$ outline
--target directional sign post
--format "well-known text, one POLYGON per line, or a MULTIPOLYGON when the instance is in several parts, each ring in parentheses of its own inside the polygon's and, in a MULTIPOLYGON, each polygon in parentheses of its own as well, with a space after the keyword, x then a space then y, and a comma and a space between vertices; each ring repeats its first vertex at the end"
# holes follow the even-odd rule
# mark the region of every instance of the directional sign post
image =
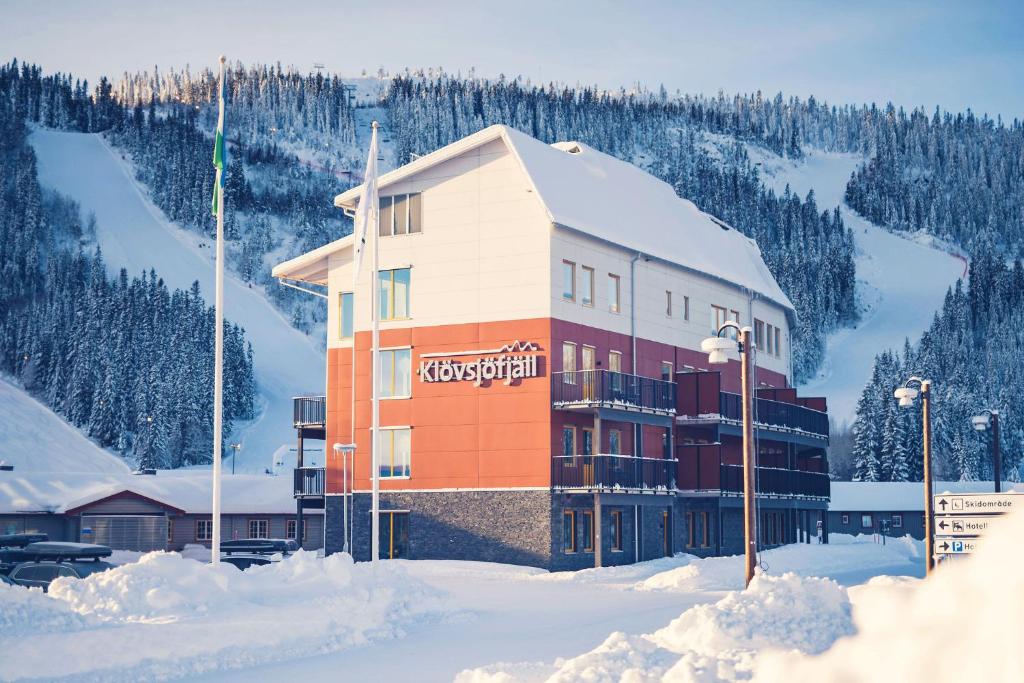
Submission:
POLYGON ((978 536, 988 531, 991 523, 997 516, 972 516, 950 517, 941 515, 937 517, 936 532, 937 536, 970 537, 978 536))
POLYGON ((1013 494, 976 493, 974 494, 950 494, 933 496, 936 515, 950 514, 957 515, 988 515, 1009 513, 1015 509, 1024 508, 1024 495, 1013 494))
POLYGON ((938 536, 935 539, 935 548, 937 554, 970 554, 976 552, 977 542, 977 538, 950 538, 938 536))
POLYGON ((939 558, 955 555, 967 555, 976 552, 979 537, 988 531, 995 518, 1018 509, 1024 508, 1024 495, 997 493, 970 493, 966 494, 944 494, 934 496, 935 524, 934 554, 939 558))

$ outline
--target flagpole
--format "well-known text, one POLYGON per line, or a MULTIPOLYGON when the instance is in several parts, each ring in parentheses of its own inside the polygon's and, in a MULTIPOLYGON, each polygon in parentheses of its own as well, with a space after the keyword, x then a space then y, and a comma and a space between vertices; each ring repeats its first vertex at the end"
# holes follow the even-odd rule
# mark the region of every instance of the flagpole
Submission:
MULTIPOLYGON (((371 477, 372 487, 371 562, 377 564, 380 553, 379 482, 379 398, 378 394, 380 371, 379 340, 380 297, 379 284, 379 206, 370 206, 367 214, 376 218, 369 222, 368 228, 372 227, 373 252, 374 256, 371 276, 372 350, 372 410, 371 439, 371 477)), ((378 126, 378 121, 372 121, 372 140, 376 141, 378 126)), ((374 173, 376 176, 376 159, 374 159, 374 173)), ((371 149, 375 148, 375 144, 371 144, 371 149)), ((369 178, 363 182, 370 182, 369 178)))
MULTIPOLYGON (((223 299, 224 277, 224 184, 221 175, 224 169, 220 168, 217 174, 218 181, 215 188, 217 200, 216 258, 215 277, 215 355, 212 476, 213 481, 211 559, 214 565, 219 564, 221 539, 221 470, 223 379, 223 299)), ((225 105, 224 98, 225 58, 222 54, 219 59, 220 63, 220 91, 217 135, 222 138, 225 105)))

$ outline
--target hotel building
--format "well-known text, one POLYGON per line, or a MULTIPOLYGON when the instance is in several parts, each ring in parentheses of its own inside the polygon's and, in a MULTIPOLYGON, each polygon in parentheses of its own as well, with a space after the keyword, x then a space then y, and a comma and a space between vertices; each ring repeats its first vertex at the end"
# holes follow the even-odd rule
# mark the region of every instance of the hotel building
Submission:
MULTIPOLYGON (((756 420, 759 533, 763 546, 809 540, 826 520, 828 420, 824 398, 801 398, 789 384, 793 306, 770 274, 754 241, 675 195, 672 187, 629 164, 573 141, 547 145, 507 126, 492 126, 380 176, 379 300, 374 300, 367 262, 353 284, 353 237, 349 236, 276 266, 274 277, 326 286, 328 295, 327 396, 295 399, 300 458, 294 484, 299 508, 325 507, 325 549, 339 552, 344 539, 343 503, 349 501, 354 557, 365 561, 370 555, 371 304, 380 307, 380 487, 382 556, 497 561, 564 569, 627 563, 682 552, 701 555, 742 553, 742 487, 739 361, 710 367, 699 343, 728 318, 753 328, 756 340, 756 420), (326 468, 302 467, 303 441, 325 439, 326 468), (357 444, 351 465, 334 444, 357 444)), ((335 206, 353 211, 360 187, 335 197, 335 206)))

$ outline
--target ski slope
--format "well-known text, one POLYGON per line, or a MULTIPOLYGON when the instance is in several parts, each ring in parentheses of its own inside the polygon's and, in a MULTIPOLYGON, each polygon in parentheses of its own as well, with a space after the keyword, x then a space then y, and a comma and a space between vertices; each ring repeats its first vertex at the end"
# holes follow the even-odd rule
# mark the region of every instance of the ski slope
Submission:
MULTIPOLYGON (((14 465, 14 475, 19 476, 28 473, 72 473, 117 474, 127 473, 129 469, 121 459, 96 445, 78 430, 4 377, 0 377, 0 446, 0 463, 14 465)), ((0 472, 0 487, 3 487, 4 473, 0 472)))
POLYGON ((853 232, 856 243, 857 295, 862 318, 855 327, 838 330, 828 337, 825 360, 819 374, 803 385, 801 394, 827 396, 831 417, 839 424, 852 422, 857 400, 870 377, 875 356, 886 349, 902 350, 905 338, 915 342, 931 323, 935 313, 941 306, 948 288, 964 275, 964 259, 934 246, 928 239, 917 240, 907 239, 875 225, 856 214, 844 201, 845 189, 850 176, 863 160, 857 155, 809 151, 803 161, 787 160, 750 145, 748 151, 752 160, 759 165, 763 182, 778 193, 783 192, 787 184, 803 198, 813 188, 819 210, 827 210, 839 205, 845 223, 853 232))
MULTIPOLYGON (((36 129, 29 137, 38 157, 40 182, 77 200, 85 213, 94 213, 97 221, 97 238, 112 275, 124 266, 133 276, 153 267, 171 288, 187 288, 197 279, 208 302, 212 304, 214 288, 214 253, 212 241, 171 224, 144 193, 117 152, 98 135, 36 129)), ((228 273, 225 282, 225 318, 244 327, 254 349, 254 369, 259 388, 259 413, 254 421, 237 427, 231 439, 243 445, 235 468, 240 472, 261 472, 277 463, 290 467, 293 460, 292 396, 325 390, 325 357, 308 336, 294 329, 260 291, 228 273)), ((316 452, 306 464, 320 461, 316 452)), ((230 471, 232 463, 229 457, 224 466, 230 471)))

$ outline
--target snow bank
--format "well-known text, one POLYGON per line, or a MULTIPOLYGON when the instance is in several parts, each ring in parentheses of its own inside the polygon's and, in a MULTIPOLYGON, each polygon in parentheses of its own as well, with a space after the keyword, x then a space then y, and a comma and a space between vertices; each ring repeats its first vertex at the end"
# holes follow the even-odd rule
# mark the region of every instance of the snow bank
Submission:
POLYGON ((177 553, 156 552, 143 556, 140 561, 82 579, 57 579, 46 596, 14 588, 1 593, 0 661, 5 662, 0 678, 40 677, 45 678, 74 677, 131 679, 176 677, 336 651, 375 640, 402 636, 409 625, 441 618, 451 611, 437 590, 408 575, 402 567, 387 562, 376 569, 368 564, 355 565, 346 554, 320 559, 313 553, 300 552, 281 562, 241 572, 229 565, 214 566, 180 557, 177 553), (53 652, 62 652, 61 658, 46 655, 53 652))
POLYGON ((940 566, 932 577, 923 581, 896 581, 880 577, 854 592, 857 636, 839 641, 832 649, 817 658, 778 653, 766 655, 759 664, 756 679, 762 681, 805 681, 840 680, 846 683, 883 680, 902 681, 1019 681, 1024 670, 1024 612, 1024 582, 1022 540, 1024 536, 1024 512, 997 520, 989 534, 981 540, 978 554, 940 566))

